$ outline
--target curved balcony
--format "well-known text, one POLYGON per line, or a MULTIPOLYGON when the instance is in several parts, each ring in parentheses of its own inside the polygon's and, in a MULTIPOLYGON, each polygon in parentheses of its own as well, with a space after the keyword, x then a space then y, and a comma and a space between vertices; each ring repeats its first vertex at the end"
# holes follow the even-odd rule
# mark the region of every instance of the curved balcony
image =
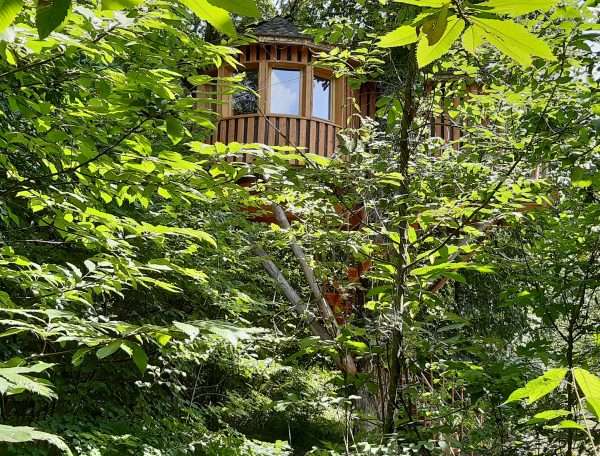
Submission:
POLYGON ((274 146, 288 146, 303 147, 308 152, 327 157, 333 156, 337 146, 337 132, 341 129, 338 125, 323 119, 284 115, 271 115, 249 114, 222 118, 219 122, 215 135, 211 138, 213 142, 220 142, 226 144, 233 142, 246 143, 259 143, 274 146))

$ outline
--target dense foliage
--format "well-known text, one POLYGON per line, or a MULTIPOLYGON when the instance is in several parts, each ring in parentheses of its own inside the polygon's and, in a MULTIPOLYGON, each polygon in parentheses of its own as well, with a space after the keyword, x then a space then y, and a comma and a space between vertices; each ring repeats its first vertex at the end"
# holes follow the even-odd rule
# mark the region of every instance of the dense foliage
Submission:
MULTIPOLYGON (((600 449, 600 193, 598 11, 595 1, 437 0, 290 2, 207 0, 158 1, 88 0, 0 1, 0 453, 10 455, 292 455, 472 454, 476 455, 597 454, 600 449), (292 147, 207 143, 215 127, 214 99, 198 99, 197 86, 217 86, 210 70, 223 65, 237 66, 235 45, 253 40, 235 29, 278 11, 291 15, 319 41, 336 46, 319 56, 319 64, 357 84, 376 79, 380 92, 377 116, 343 132, 335 159, 326 159, 292 147), (248 210, 274 212, 278 223, 260 224, 247 219, 248 210), (323 297, 329 292, 352 304, 341 316, 323 297), (442 122, 461 131, 459 139, 441 138, 434 124, 442 122), (231 157, 243 153, 254 157, 248 164, 234 164, 231 157), (349 220, 358 212, 361 224, 348 230, 349 220), (260 177, 249 187, 241 184, 248 175, 260 177), (295 214, 291 227, 284 211, 295 214)), ((218 81, 229 91, 243 90, 236 77, 218 81)))

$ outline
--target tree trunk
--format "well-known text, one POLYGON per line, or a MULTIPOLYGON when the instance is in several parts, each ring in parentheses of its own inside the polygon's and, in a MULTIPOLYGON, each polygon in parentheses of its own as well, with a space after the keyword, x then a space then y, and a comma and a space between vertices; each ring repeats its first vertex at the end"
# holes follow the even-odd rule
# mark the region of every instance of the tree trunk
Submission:
MULTIPOLYGON (((386 397, 387 403, 383 426, 384 433, 389 434, 395 432, 395 414, 397 407, 398 388, 404 365, 404 338, 403 329, 404 307, 407 251, 408 247, 406 232, 408 227, 405 218, 407 214, 407 207, 405 203, 399 207, 399 216, 403 221, 401 227, 401 244, 395 263, 397 269, 395 283, 395 290, 393 302, 394 322, 389 350, 389 379, 386 397)), ((400 189, 403 197, 407 197, 409 188, 408 175, 408 165, 411 153, 410 142, 410 128, 413 123, 416 112, 414 92, 418 68, 416 61, 416 49, 413 44, 408 50, 406 73, 404 82, 403 99, 404 103, 398 145, 399 154, 398 169, 404 178, 400 189)), ((410 416, 410 404, 405 408, 410 416)), ((392 256, 395 250, 391 249, 392 256)))

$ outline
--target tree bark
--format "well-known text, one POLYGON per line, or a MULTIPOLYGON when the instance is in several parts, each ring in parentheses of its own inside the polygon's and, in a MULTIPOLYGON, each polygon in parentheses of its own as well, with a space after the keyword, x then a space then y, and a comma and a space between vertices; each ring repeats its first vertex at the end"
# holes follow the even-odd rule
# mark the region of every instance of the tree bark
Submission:
MULTIPOLYGON (((395 414, 397 407, 398 388, 404 365, 404 339, 403 328, 404 308, 407 250, 408 244, 406 231, 408 227, 406 221, 407 207, 405 202, 399 208, 399 216, 403 221, 401 227, 401 235, 402 244, 397 255, 396 267, 395 290, 393 302, 394 322, 389 349, 389 380, 386 397, 386 411, 383 426, 384 433, 389 434, 395 432, 395 414)), ((408 172, 408 165, 411 153, 410 140, 410 129, 415 117, 416 111, 414 92, 417 74, 416 50, 415 46, 411 45, 408 52, 406 74, 404 82, 403 97, 404 102, 398 142, 399 155, 398 160, 398 171, 404 176, 400 190, 403 197, 407 196, 409 191, 408 172)), ((406 411, 410 415, 410 403, 406 411)))
MULTIPOLYGON (((332 310, 324 298, 313 270, 308 263, 302 247, 293 239, 290 239, 290 246, 301 266, 319 310, 319 312, 325 324, 325 328, 331 339, 335 339, 339 334, 339 328, 332 310)), ((277 203, 272 203, 272 209, 279 226, 286 231, 290 229, 290 225, 284 210, 277 203)), ((345 372, 351 374, 356 374, 357 370, 353 357, 345 352, 341 357, 345 372)))
MULTIPOLYGON (((288 300, 293 306, 294 311, 301 317, 307 318, 312 333, 325 341, 332 341, 333 337, 329 333, 315 318, 313 314, 309 313, 307 305, 293 288, 279 269, 269 257, 262 247, 255 244, 254 251, 261 259, 263 266, 267 272, 277 283, 288 300)), ((334 359, 337 367, 344 372, 351 374, 356 374, 356 367, 353 358, 349 355, 345 354, 334 359)))

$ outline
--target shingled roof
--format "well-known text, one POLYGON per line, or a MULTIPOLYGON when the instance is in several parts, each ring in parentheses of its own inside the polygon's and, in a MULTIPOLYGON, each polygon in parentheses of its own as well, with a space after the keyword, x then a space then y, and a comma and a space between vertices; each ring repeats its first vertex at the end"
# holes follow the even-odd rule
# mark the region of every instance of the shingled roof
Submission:
POLYGON ((273 18, 262 22, 253 27, 254 34, 258 36, 264 36, 288 38, 301 39, 309 39, 310 37, 301 33, 297 26, 285 17, 277 16, 273 18))

